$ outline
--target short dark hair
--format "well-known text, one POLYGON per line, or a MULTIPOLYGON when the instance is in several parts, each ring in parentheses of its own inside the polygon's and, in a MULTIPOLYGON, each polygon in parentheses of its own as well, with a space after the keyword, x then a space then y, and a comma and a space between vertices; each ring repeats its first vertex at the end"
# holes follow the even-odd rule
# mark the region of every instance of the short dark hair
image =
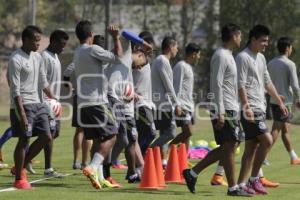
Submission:
POLYGON ((251 38, 254 37, 256 39, 260 38, 262 36, 266 36, 270 35, 270 31, 269 28, 263 25, 255 25, 249 32, 248 44, 251 42, 251 38))
POLYGON ((176 40, 173 38, 169 36, 167 36, 163 39, 161 47, 163 52, 164 51, 170 47, 172 45, 176 44, 176 40))
POLYGON ((186 46, 185 51, 186 56, 187 56, 195 52, 197 53, 200 52, 201 49, 199 45, 195 43, 190 43, 186 46))
POLYGON ((64 40, 68 40, 69 38, 68 34, 65 32, 61 30, 55 30, 51 33, 50 38, 50 43, 54 42, 55 41, 59 42, 60 41, 63 39, 64 40))
POLYGON ((93 42, 93 44, 97 45, 101 47, 104 47, 105 41, 105 37, 102 35, 94 35, 93 42))
POLYGON ((141 38, 148 43, 156 44, 155 43, 153 37, 153 35, 148 31, 142 31, 139 35, 140 39, 141 38))
POLYGON ((82 20, 84 21, 80 21, 76 26, 76 30, 75 30, 77 38, 80 40, 78 41, 82 41, 86 40, 89 36, 89 33, 92 32, 92 26, 91 22, 87 20, 82 20))
POLYGON ((39 33, 42 34, 42 30, 38 27, 33 25, 28 25, 22 32, 22 33, 21 37, 23 42, 25 39, 26 38, 31 39, 33 38, 35 33, 39 33))
POLYGON ((221 38, 223 42, 227 42, 230 41, 235 33, 241 30, 241 28, 239 26, 232 23, 229 23, 227 24, 222 27, 221 34, 221 38))
POLYGON ((284 54, 286 50, 286 48, 290 47, 292 45, 293 41, 293 39, 289 37, 282 37, 278 39, 277 44, 277 48, 280 54, 284 54))

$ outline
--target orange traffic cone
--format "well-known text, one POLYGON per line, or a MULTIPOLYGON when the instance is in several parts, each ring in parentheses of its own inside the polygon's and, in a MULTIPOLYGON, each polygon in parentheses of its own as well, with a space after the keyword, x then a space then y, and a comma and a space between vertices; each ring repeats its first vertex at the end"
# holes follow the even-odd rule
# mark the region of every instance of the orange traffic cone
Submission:
POLYGON ((157 179, 156 170, 154 161, 153 152, 151 148, 148 148, 146 153, 145 160, 144 170, 143 171, 140 184, 138 188, 141 189, 146 189, 155 190, 160 189, 157 179))
POLYGON ((159 145, 158 147, 157 145, 154 149, 154 157, 156 172, 158 183, 159 187, 166 187, 163 171, 161 159, 161 154, 159 145))
POLYGON ((185 180, 182 173, 183 171, 184 170, 188 168, 188 163, 187 156, 186 147, 185 143, 182 143, 179 148, 178 151, 179 168, 180 170, 181 179, 184 183, 185 180))
POLYGON ((172 144, 174 145, 171 145, 171 150, 169 155, 169 159, 167 165, 166 173, 165 175, 165 179, 166 183, 182 183, 181 177, 180 174, 178 158, 177 150, 176 149, 176 145, 172 144))

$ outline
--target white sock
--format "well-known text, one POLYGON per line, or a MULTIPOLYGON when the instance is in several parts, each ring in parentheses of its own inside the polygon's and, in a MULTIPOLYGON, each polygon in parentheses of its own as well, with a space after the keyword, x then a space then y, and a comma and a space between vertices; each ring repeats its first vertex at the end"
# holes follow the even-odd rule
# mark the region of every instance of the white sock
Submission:
POLYGON ((238 187, 240 186, 236 185, 232 187, 230 187, 227 189, 231 192, 236 190, 240 188, 238 187))
POLYGON ((92 160, 89 165, 93 168, 95 169, 99 169, 98 168, 100 164, 102 165, 104 158, 101 154, 97 153, 95 153, 92 160))
POLYGON ((258 177, 251 177, 248 179, 252 182, 260 178, 258 177))
POLYGON ((142 175, 143 171, 143 167, 137 167, 135 171, 136 171, 136 172, 139 176, 140 178, 142 175))
POLYGON ((247 184, 243 182, 244 183, 237 184, 241 187, 245 187, 246 185, 247 184))
POLYGON ((191 176, 194 176, 192 177, 197 178, 198 174, 192 169, 190 171, 191 176))
POLYGON ((263 171, 261 167, 258 174, 258 177, 261 177, 259 178, 264 177, 263 171))
POLYGON ((292 160, 298 159, 298 157, 294 150, 292 150, 289 152, 291 159, 292 160))
POLYGON ((223 166, 218 165, 216 170, 215 173, 216 174, 223 176, 224 172, 224 170, 223 166))
POLYGON ((98 170, 98 177, 99 181, 100 181, 105 179, 103 173, 103 164, 100 164, 97 170, 98 170))

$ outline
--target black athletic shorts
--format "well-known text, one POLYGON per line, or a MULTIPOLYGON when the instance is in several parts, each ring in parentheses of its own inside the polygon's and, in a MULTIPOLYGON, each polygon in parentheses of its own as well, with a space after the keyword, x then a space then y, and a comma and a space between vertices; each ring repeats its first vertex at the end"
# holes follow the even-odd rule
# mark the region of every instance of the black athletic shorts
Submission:
POLYGON ((238 116, 238 112, 231 110, 226 110, 224 115, 225 119, 225 123, 222 129, 216 129, 217 119, 215 113, 216 112, 212 110, 210 115, 211 117, 211 121, 214 133, 216 143, 220 145, 221 144, 226 141, 234 141, 241 142, 245 140, 245 135, 242 129, 241 130, 240 122, 238 116))
POLYGON ((104 141, 111 138, 116 134, 117 134, 118 130, 117 124, 114 116, 108 104, 103 104, 105 105, 97 105, 79 108, 80 115, 80 119, 78 119, 79 125, 83 128, 85 137, 87 139, 100 139, 104 141))
POLYGON ((284 116, 280 109, 278 105, 274 104, 270 104, 272 112, 273 120, 276 121, 281 122, 285 122, 289 123, 292 117, 291 110, 291 106, 287 106, 289 112, 288 116, 284 116))
POLYGON ((153 110, 147 107, 143 106, 137 108, 135 116, 137 130, 139 135, 139 137, 143 137, 154 136, 154 138, 156 134, 155 130, 155 126, 153 116, 153 110))
POLYGON ((246 119, 243 112, 241 112, 241 122, 243 129, 245 133, 245 139, 248 140, 253 139, 260 135, 264 134, 268 132, 268 128, 265 119, 266 121, 266 114, 263 112, 254 112, 254 120, 253 122, 246 119))
POLYGON ((135 121, 134 117, 128 116, 126 116, 127 120, 126 118, 126 128, 127 136, 129 143, 133 143, 137 140, 138 136, 138 134, 135 121))
POLYGON ((176 123, 177 127, 183 127, 181 126, 186 125, 190 124, 193 125, 194 123, 194 117, 192 112, 187 111, 183 110, 183 114, 179 117, 176 116, 175 119, 176 117, 176 123))
POLYGON ((175 127, 175 120, 174 113, 171 111, 167 111, 155 110, 154 113, 154 119, 156 130, 163 130, 168 128, 172 126, 173 123, 175 127))
POLYGON ((17 114, 15 109, 11 109, 10 112, 10 117, 11 125, 13 133, 13 137, 18 137, 23 136, 28 137, 37 136, 40 134, 50 134, 49 122, 48 113, 48 109, 44 104, 40 103, 35 103, 37 104, 29 104, 23 105, 26 115, 28 122, 28 129, 27 131, 23 131, 21 127, 20 118, 17 114))

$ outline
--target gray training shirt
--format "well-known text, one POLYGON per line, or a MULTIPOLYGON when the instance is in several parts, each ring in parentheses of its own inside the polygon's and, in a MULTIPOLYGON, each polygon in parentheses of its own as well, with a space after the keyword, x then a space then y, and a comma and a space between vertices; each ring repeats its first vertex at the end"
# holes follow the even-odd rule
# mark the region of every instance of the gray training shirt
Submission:
POLYGON ((179 103, 176 96, 173 85, 173 74, 171 66, 169 61, 166 57, 165 55, 159 55, 153 62, 151 72, 152 81, 153 101, 155 104, 157 110, 170 111, 174 108, 176 104, 180 104, 179 103))
POLYGON ((187 61, 182 60, 175 65, 173 69, 173 83, 176 95, 183 109, 190 112, 194 112, 193 90, 194 80, 194 76, 192 68, 192 66, 186 62, 187 61))
MULTIPOLYGON (((61 64, 58 58, 57 54, 51 52, 47 50, 44 50, 41 55, 44 61, 44 65, 46 74, 47 80, 50 85, 50 88, 53 95, 59 100, 60 96, 61 84, 61 64)), ((42 97, 41 96, 42 100, 43 100, 48 97, 43 93, 41 93, 42 97)))
POLYGON ((8 75, 10 86, 11 104, 11 108, 16 109, 14 99, 19 95, 22 99, 23 105, 29 104, 40 103, 40 99, 38 93, 40 83, 41 89, 48 87, 48 83, 46 77, 44 69, 43 62, 41 55, 37 52, 30 52, 30 54, 25 53, 21 48, 13 52, 9 60, 8 67, 8 75))
MULTIPOLYGON (((285 98, 284 102, 286 105, 291 104, 293 104, 293 93, 296 101, 300 102, 300 95, 298 79, 297 75, 296 66, 294 62, 290 60, 287 56, 282 55, 274 58, 268 63, 268 69, 270 76, 277 91, 279 95, 281 95, 285 98)), ((277 104, 277 103, 272 97, 270 101, 273 104, 277 104)))
POLYGON ((266 112, 265 88, 267 85, 272 84, 272 82, 268 72, 267 67, 266 61, 264 55, 260 53, 254 54, 248 47, 241 52, 237 55, 236 60, 237 67, 238 71, 238 85, 239 89, 243 87, 247 90, 247 96, 250 106, 254 112, 266 112))
POLYGON ((79 107, 106 104, 108 103, 107 95, 106 82, 106 78, 104 72, 103 62, 114 63, 118 63, 119 61, 118 57, 111 52, 104 50, 101 46, 84 44, 76 49, 74 57, 75 72, 75 76, 77 81, 77 93, 78 105, 79 107))
POLYGON ((151 68, 149 63, 144 66, 144 67, 140 69, 136 69, 132 70, 133 76, 134 85, 136 94, 139 95, 139 99, 136 103, 135 101, 135 106, 138 107, 144 106, 150 109, 152 109, 154 106, 152 100, 152 89, 151 72, 151 68))
POLYGON ((120 59, 120 63, 116 64, 112 64, 105 68, 105 74, 107 78, 108 84, 108 95, 124 103, 124 114, 128 116, 134 117, 134 101, 126 102, 123 101, 125 90, 125 88, 127 84, 131 84, 133 87, 132 68, 132 54, 131 45, 130 41, 126 40, 123 38, 121 39, 123 48, 124 54, 120 59))
POLYGON ((225 110, 229 110, 238 111, 239 109, 238 99, 237 82, 237 69, 236 64, 231 51, 222 47, 221 47, 216 50, 211 59, 210 66, 210 92, 213 96, 212 95, 211 101, 212 105, 211 110, 215 110, 216 114, 225 114, 225 110))

